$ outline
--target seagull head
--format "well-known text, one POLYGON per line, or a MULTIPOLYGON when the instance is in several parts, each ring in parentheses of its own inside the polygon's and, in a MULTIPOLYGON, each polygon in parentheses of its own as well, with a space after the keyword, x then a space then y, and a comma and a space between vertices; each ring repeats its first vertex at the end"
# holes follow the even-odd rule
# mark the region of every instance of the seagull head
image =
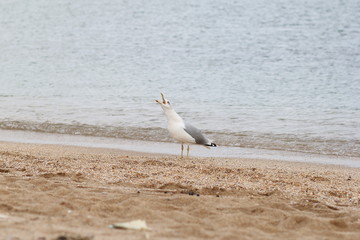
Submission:
POLYGON ((161 93, 162 101, 156 100, 157 103, 161 105, 160 106, 164 109, 163 110, 171 109, 172 108, 169 101, 164 97, 163 93, 161 93))

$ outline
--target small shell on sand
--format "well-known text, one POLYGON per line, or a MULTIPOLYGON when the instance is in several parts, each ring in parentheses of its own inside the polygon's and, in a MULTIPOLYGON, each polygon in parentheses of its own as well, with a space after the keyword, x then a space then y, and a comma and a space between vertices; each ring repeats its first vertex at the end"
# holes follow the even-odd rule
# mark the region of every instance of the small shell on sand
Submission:
POLYGON ((134 220, 134 221, 119 223, 117 223, 109 225, 109 228, 124 229, 141 230, 151 230, 147 225, 145 221, 143 220, 134 220))

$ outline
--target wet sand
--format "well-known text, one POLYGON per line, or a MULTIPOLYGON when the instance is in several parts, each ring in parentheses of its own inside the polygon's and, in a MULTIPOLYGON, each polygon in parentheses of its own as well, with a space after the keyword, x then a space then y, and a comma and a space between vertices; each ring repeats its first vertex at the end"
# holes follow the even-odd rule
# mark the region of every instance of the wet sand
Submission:
POLYGON ((180 159, 176 156, 130 152, 118 150, 52 145, 25 144, 0 142, 0 239, 139 239, 360 239, 360 169, 340 166, 237 158, 198 158, 180 159), (110 229, 108 224, 130 221, 143 218, 151 229, 147 231, 110 229))

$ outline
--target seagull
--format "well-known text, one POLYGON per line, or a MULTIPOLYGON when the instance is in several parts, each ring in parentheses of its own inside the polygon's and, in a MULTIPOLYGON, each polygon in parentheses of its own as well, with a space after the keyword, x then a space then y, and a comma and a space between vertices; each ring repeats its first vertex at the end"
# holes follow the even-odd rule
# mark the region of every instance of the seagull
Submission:
POLYGON ((202 145, 208 148, 211 147, 217 147, 217 145, 204 136, 199 129, 189 124, 184 122, 184 121, 175 111, 172 107, 169 101, 168 101, 161 92, 162 101, 156 100, 156 103, 160 104, 162 108, 167 119, 167 124, 168 122, 167 128, 171 136, 177 141, 181 143, 181 159, 183 156, 184 144, 187 144, 187 157, 189 156, 190 144, 197 144, 202 145))

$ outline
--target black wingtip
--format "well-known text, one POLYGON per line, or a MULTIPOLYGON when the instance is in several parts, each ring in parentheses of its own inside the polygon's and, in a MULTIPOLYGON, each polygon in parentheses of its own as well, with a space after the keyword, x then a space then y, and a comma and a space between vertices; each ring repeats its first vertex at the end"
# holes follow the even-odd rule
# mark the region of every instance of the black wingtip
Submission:
POLYGON ((214 143, 210 143, 212 144, 206 144, 206 146, 212 147, 216 147, 218 146, 214 143))

